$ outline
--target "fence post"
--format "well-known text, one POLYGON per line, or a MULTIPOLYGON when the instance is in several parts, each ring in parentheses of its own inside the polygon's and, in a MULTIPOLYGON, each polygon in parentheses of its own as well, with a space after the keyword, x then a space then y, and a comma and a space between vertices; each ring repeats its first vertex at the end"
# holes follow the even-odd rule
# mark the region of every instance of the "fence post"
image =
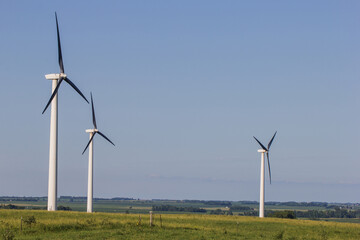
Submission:
POLYGON ((137 221, 137 226, 140 226, 141 224, 141 215, 139 213, 138 223, 137 221))
POLYGON ((150 213, 150 227, 153 226, 153 212, 152 211, 148 212, 150 213))

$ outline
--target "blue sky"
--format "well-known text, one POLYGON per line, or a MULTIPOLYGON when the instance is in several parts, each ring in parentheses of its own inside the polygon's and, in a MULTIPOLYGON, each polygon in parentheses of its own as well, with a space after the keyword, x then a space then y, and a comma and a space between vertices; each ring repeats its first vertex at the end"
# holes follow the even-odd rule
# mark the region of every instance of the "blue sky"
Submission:
MULTIPOLYGON (((116 148, 100 138, 95 139, 94 196, 99 197, 116 197, 190 199, 258 200, 259 186, 260 158, 253 135, 266 144, 277 129, 278 133, 271 150, 272 184, 266 183, 266 201, 302 201, 359 202, 360 192, 359 157, 357 151, 360 141, 359 79, 360 47, 359 15, 360 5, 359 1, 74 1, 0 1, 0 68, 2 83, 0 90, 1 127, 0 150, 0 195, 47 196, 50 111, 40 114, 50 96, 51 83, 43 77, 46 73, 58 73, 56 34, 54 11, 58 13, 65 71, 73 82, 88 96, 93 92, 98 128, 116 144, 116 148)), ((91 108, 65 83, 59 90, 59 148, 58 195, 86 196, 87 182, 87 154, 80 155, 89 138, 84 130, 91 127, 91 108)))

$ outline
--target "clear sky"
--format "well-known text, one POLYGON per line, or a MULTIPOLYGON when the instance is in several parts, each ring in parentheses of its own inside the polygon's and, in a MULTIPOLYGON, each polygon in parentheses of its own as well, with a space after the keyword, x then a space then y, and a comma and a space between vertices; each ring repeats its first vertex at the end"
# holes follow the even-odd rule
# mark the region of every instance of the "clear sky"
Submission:
MULTIPOLYGON (((47 196, 50 111, 40 114, 51 94, 51 82, 45 79, 44 74, 59 72, 54 11, 58 13, 65 71, 73 82, 88 96, 93 92, 98 128, 115 143, 116 148, 97 135, 94 144, 94 196, 99 197, 116 197, 231 200, 259 200, 260 155, 253 135, 266 144, 277 129, 278 133, 270 151, 273 184, 266 183, 266 201, 301 201, 360 202, 359 146, 360 142, 360 67, 360 1, 354 1, 152 1, 19 1, 1 0, 0 5, 0 69, 1 77, 0 98, 0 195, 47 196)), ((58 195, 86 196, 88 153, 81 155, 89 137, 85 130, 92 127, 90 106, 66 83, 59 90, 59 136, 58 195)))

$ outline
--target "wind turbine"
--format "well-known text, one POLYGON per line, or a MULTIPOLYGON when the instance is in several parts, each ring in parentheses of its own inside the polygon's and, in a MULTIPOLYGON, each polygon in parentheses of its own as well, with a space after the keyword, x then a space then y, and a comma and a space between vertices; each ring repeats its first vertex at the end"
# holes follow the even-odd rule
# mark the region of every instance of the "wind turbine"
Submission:
POLYGON ((60 74, 49 74, 45 75, 45 79, 52 80, 52 94, 49 100, 42 113, 43 115, 51 102, 51 108, 50 131, 50 138, 49 161, 49 171, 48 194, 48 211, 56 211, 57 207, 57 156, 58 146, 57 142, 58 126, 57 119, 58 121, 58 112, 57 108, 58 106, 58 102, 57 93, 60 86, 63 81, 67 82, 73 88, 89 103, 85 96, 81 92, 70 80, 64 72, 64 67, 63 63, 61 47, 59 30, 57 16, 55 11, 56 25, 57 30, 58 52, 58 58, 60 69, 60 74))
POLYGON ((264 209, 265 189, 265 161, 264 156, 266 152, 268 165, 270 183, 271 185, 271 174, 269 157, 269 153, 271 145, 276 135, 277 131, 275 133, 268 144, 267 149, 255 136, 254 138, 259 144, 260 145, 262 149, 260 149, 257 151, 261 153, 261 162, 260 181, 260 194, 259 213, 259 217, 262 218, 264 217, 264 209))
POLYGON ((92 119, 94 128, 92 129, 87 129, 86 132, 90 134, 90 139, 84 150, 82 154, 84 154, 84 153, 89 146, 89 157, 88 178, 88 186, 87 205, 87 212, 91 213, 92 211, 93 213, 93 201, 92 203, 93 197, 93 139, 97 132, 100 135, 113 145, 116 146, 113 142, 97 129, 94 107, 92 94, 91 92, 91 97, 92 115, 92 119))

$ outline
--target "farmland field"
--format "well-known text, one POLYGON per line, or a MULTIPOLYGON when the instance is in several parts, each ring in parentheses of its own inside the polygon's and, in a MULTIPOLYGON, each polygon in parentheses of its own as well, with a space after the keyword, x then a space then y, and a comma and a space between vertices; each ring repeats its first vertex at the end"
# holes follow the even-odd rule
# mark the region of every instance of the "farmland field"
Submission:
MULTIPOLYGON (((209 210, 221 209, 225 209, 227 205, 225 204, 220 204, 222 201, 214 201, 211 205, 203 201, 195 202, 197 201, 165 200, 138 200, 134 199, 130 200, 120 200, 102 199, 98 200, 94 199, 93 203, 94 211, 99 212, 110 212, 123 213, 127 212, 132 213, 148 213, 154 205, 169 205, 181 207, 197 207, 209 210)), ((43 199, 38 200, 24 201, 19 200, 11 201, 0 201, 0 204, 13 204, 19 206, 23 206, 28 209, 39 208, 46 209, 47 201, 43 199)), ((86 198, 71 200, 59 198, 58 205, 70 207, 73 211, 86 211, 86 198)), ((298 206, 276 205, 269 205, 265 203, 266 210, 297 210, 301 211, 310 210, 325 210, 325 207, 317 206, 298 206)), ((258 203, 251 203, 232 202, 229 204, 235 207, 238 206, 247 207, 257 209, 258 207, 258 203)))
POLYGON ((360 239, 360 225, 353 223, 342 223, 299 220, 291 220, 270 218, 260 219, 256 217, 232 216, 222 216, 198 214, 171 214, 161 215, 161 222, 159 213, 154 215, 154 227, 149 227, 149 214, 95 213, 91 214, 79 212, 50 212, 39 210, 0 210, 0 229, 3 239, 39 239, 154 239, 360 239), (21 227, 21 217, 23 222, 21 227))
MULTIPOLYGON (((214 201, 192 200, 171 200, 161 199, 146 200, 127 198, 98 199, 94 198, 93 206, 94 212, 122 213, 131 214, 148 214, 151 209, 159 214, 181 214, 185 213, 198 214, 223 215, 254 216, 258 216, 258 203, 249 201, 214 201)), ((304 202, 300 203, 292 202, 270 202, 265 204, 265 216, 318 220, 355 223, 360 223, 360 206, 356 203, 326 203, 312 202, 308 203, 304 202), (291 216, 282 216, 281 214, 286 215, 289 211, 291 216)), ((0 209, 46 210, 46 206, 47 202, 45 197, 0 197, 0 209)), ((58 202, 59 210, 69 210, 81 212, 86 212, 86 197, 59 197, 58 202)))

